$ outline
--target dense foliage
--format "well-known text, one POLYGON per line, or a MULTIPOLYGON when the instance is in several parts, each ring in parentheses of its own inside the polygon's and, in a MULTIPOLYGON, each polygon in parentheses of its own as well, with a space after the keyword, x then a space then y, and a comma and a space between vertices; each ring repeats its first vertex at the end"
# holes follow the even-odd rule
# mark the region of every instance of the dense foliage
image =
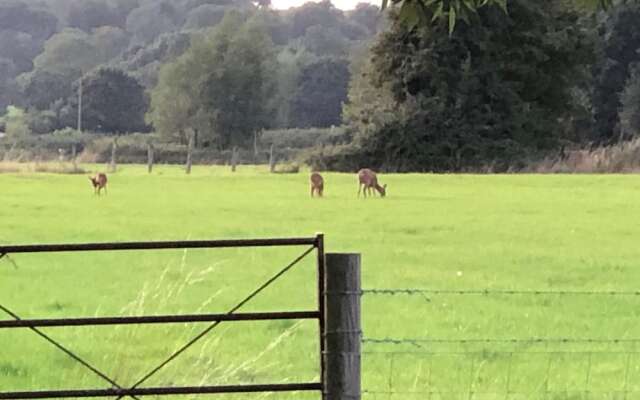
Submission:
MULTIPOLYGON (((268 52, 254 53, 255 57, 275 57, 275 61, 255 60, 258 64, 278 63, 269 67, 276 76, 273 89, 278 95, 266 97, 264 107, 274 110, 277 117, 256 125, 283 128, 315 125, 310 119, 293 118, 290 108, 298 105, 292 100, 299 91, 299 75, 311 65, 326 59, 333 61, 339 75, 343 75, 351 50, 372 37, 377 32, 379 12, 376 6, 362 4, 352 13, 338 10, 328 0, 284 11, 271 10, 268 2, 253 2, 249 0, 44 0, 37 3, 24 0, 0 0, 0 116, 6 112, 8 104, 22 108, 25 116, 37 121, 37 131, 76 126, 77 103, 76 90, 78 81, 104 68, 119 69, 137 81, 149 95, 163 90, 159 81, 159 73, 163 66, 176 63, 183 54, 193 50, 191 45, 210 35, 209 30, 219 27, 225 15, 234 10, 243 21, 256 20, 259 13, 262 26, 259 36, 241 43, 254 48, 268 38, 272 44, 268 52)), ((148 110, 144 108, 134 107, 138 115, 131 119, 130 126, 117 128, 119 132, 140 131, 140 122, 148 110)), ((341 79, 338 86, 326 88, 334 91, 328 97, 343 98, 349 81, 341 79)), ((229 117, 226 110, 214 118, 208 117, 209 123, 227 118, 234 120, 247 115, 245 110, 229 117)), ((108 124, 94 124, 88 120, 84 127, 106 133, 108 124)), ((340 124, 340 101, 332 105, 333 123, 340 124)), ((231 112, 238 106, 225 103, 228 98, 221 99, 220 107, 231 112)), ((230 57, 243 57, 252 51, 238 48, 230 57)), ((220 133, 202 132, 214 137, 220 133)), ((174 131, 171 135, 180 136, 180 131, 174 131)), ((255 107, 261 99, 256 96, 255 107)), ((120 84, 113 80, 112 87, 120 84)))
POLYGON ((601 57, 595 65, 595 78, 593 102, 595 113, 595 129, 594 140, 601 143, 608 143, 618 140, 620 132, 620 123, 619 112, 622 106, 621 95, 625 86, 629 81, 634 64, 640 63, 640 8, 640 2, 634 1, 623 2, 612 9, 608 17, 601 24, 599 28, 602 38, 599 50, 601 57))
POLYGON ((640 133, 640 0, 380 0, 384 13, 371 4, 360 4, 351 11, 337 10, 329 0, 308 3, 289 10, 272 10, 270 0, 0 0, 0 118, 0 126, 10 140, 72 130, 78 125, 79 81, 83 81, 82 129, 104 135, 151 131, 174 144, 185 145, 193 137, 196 148, 227 150, 234 147, 256 154, 265 129, 311 136, 302 142, 318 144, 308 160, 318 168, 355 169, 364 166, 393 170, 447 171, 516 169, 533 159, 564 154, 564 148, 613 143, 633 139, 640 133), (344 132, 337 141, 315 140, 318 129, 335 127, 344 132))
POLYGON ((590 43, 576 22, 578 17, 572 10, 563 8, 552 1, 538 0, 538 7, 531 7, 531 0, 511 0, 508 14, 497 8, 480 9, 473 23, 461 25, 450 35, 446 20, 412 30, 396 15, 391 30, 383 34, 372 49, 369 63, 351 90, 347 116, 356 134, 353 149, 348 150, 348 157, 362 157, 364 164, 395 170, 430 170, 434 171, 475 169, 487 165, 503 170, 539 153, 556 148, 561 138, 562 126, 559 122, 571 112, 571 90, 582 67, 589 61, 590 43))

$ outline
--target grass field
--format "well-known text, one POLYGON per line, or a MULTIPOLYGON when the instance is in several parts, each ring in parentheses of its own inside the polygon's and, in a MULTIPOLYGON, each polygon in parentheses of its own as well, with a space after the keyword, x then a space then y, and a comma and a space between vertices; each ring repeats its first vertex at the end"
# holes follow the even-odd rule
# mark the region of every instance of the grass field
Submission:
MULTIPOLYGON (((382 175, 380 180, 389 185, 387 199, 358 199, 355 175, 325 173, 325 199, 310 199, 306 174, 273 175, 260 168, 241 167, 235 175, 218 167, 196 167, 190 177, 176 167, 159 167, 149 176, 144 167, 124 165, 110 179, 108 196, 95 197, 86 175, 0 174, 0 242, 5 244, 145 240, 165 240, 305 236, 324 231, 329 252, 355 251, 363 254, 363 287, 390 288, 624 291, 640 291, 640 178, 632 175, 538 175, 382 175)), ((131 315, 171 313, 223 312, 304 250, 290 249, 204 250, 88 254, 18 255, 0 261, 0 303, 25 318, 131 315)), ((420 399, 429 397, 435 399, 624 399, 640 398, 640 349, 634 341, 603 343, 436 343, 364 344, 363 387, 370 399, 420 399)), ((362 302, 365 338, 511 339, 554 338, 640 339, 640 296, 563 295, 365 295, 362 302)), ((150 386, 317 381, 317 325, 311 321, 224 324, 146 383, 150 386)), ((206 325, 190 325, 101 328, 50 328, 45 330, 125 386, 131 384, 206 325)), ((91 388, 108 386, 29 331, 0 329, 0 390, 91 388)), ((242 311, 303 310, 315 306, 315 277, 313 258, 308 258, 242 311)), ((319 398, 316 394, 274 394, 220 398, 319 398)))

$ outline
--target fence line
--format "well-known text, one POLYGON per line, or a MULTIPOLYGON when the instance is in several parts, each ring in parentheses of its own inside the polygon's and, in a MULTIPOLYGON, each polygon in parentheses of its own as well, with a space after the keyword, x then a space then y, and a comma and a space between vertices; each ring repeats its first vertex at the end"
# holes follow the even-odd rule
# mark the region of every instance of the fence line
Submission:
POLYGON ((471 399, 475 396, 489 396, 508 399, 513 395, 528 396, 542 395, 544 399, 553 398, 573 398, 567 395, 580 394, 589 398, 593 396, 609 396, 616 394, 623 396, 640 393, 638 386, 631 388, 631 370, 637 371, 640 366, 640 352, 602 352, 596 351, 574 352, 559 351, 539 352, 519 352, 513 351, 495 352, 491 351, 461 352, 387 352, 366 351, 362 353, 365 359, 372 356, 383 355, 388 359, 388 375, 380 386, 363 390, 363 396, 383 396, 388 399, 394 396, 450 396, 457 395, 471 399), (594 371, 599 364, 595 358, 599 356, 615 356, 621 360, 621 367, 613 370, 607 364, 607 371, 623 377, 604 390, 601 383, 593 384, 594 371), (434 367, 433 358, 446 357, 467 358, 470 366, 468 374, 460 368, 456 371, 448 371, 454 375, 453 379, 445 373, 439 378, 432 373, 443 369, 434 367), (543 357, 539 360, 539 366, 545 366, 543 375, 539 373, 527 377, 526 382, 530 388, 523 388, 523 379, 514 379, 514 367, 518 365, 530 366, 533 357, 543 357), (582 371, 572 370, 580 379, 573 379, 573 385, 568 385, 562 378, 558 378, 556 368, 566 368, 566 361, 568 357, 578 358, 582 363, 582 371), (408 361, 405 357, 425 355, 432 358, 427 364, 427 370, 421 377, 422 369, 421 363, 414 377, 406 378, 407 363, 416 366, 415 360, 408 361), (493 370, 500 363, 499 376, 492 376, 493 382, 487 388, 487 379, 481 379, 483 366, 494 362, 493 370), (398 370, 404 374, 399 380, 398 370), (498 359, 493 356, 497 354, 503 357, 498 359), (407 385, 407 381, 413 381, 413 385, 407 385), (517 360, 516 356, 521 356, 522 360, 517 360), (460 389, 454 390, 457 385, 460 389))
POLYGON ((364 344, 384 344, 401 345, 406 344, 418 347, 422 344, 462 344, 475 343, 479 344, 506 343, 514 344, 561 343, 600 344, 640 343, 640 338, 614 338, 610 339, 602 338, 470 338, 456 339, 434 338, 365 338, 361 339, 364 344))
POLYGON ((513 354, 536 355, 544 355, 548 354, 563 355, 583 355, 587 354, 610 355, 640 355, 640 350, 632 351, 616 351, 606 350, 602 351, 586 350, 580 350, 572 351, 564 350, 562 351, 558 350, 548 351, 550 350, 530 351, 500 350, 492 350, 482 349, 484 350, 466 351, 430 351, 426 350, 414 351, 400 351, 396 350, 390 351, 364 351, 360 354, 373 356, 380 355, 394 356, 409 355, 423 355, 427 356, 444 355, 508 355, 513 354))
MULTIPOLYGON (((362 396, 375 399, 395 400, 403 398, 438 399, 461 398, 469 399, 480 398, 501 399, 522 398, 559 399, 578 398, 591 399, 609 396, 625 400, 640 394, 640 385, 635 383, 640 372, 640 332, 604 332, 601 337, 578 337, 562 335, 558 337, 494 337, 467 337, 457 338, 453 335, 440 337, 376 337, 373 331, 362 338, 364 359, 375 360, 386 368, 381 371, 383 379, 364 383, 362 396)), ((403 288, 369 288, 361 291, 362 296, 383 298, 396 297, 398 301, 409 301, 412 297, 430 302, 437 296, 449 296, 459 298, 514 296, 531 297, 592 297, 594 302, 604 298, 640 298, 640 291, 626 290, 561 290, 459 289, 403 288)), ((429 324, 438 324, 433 320, 424 320, 429 324)))
POLYGON ((431 294, 434 295, 519 295, 550 296, 558 295, 561 296, 640 296, 640 291, 571 291, 549 290, 492 290, 488 289, 482 290, 451 290, 429 289, 366 289, 362 291, 362 295, 387 295, 391 296, 400 295, 414 296, 431 294))

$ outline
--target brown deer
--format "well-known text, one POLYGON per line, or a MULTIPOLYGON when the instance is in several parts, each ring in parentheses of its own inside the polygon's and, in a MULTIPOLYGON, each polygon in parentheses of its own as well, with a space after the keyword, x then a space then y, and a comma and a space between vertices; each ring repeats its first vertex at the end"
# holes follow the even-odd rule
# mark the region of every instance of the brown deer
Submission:
POLYGON ((91 182, 94 188, 94 194, 100 195, 101 190, 103 189, 105 190, 105 194, 107 194, 107 178, 106 174, 102 173, 98 173, 95 177, 88 177, 91 182))
POLYGON ((311 189, 311 197, 314 197, 314 194, 317 193, 319 197, 323 197, 324 182, 323 178, 319 173, 315 172, 313 173, 312 173, 310 177, 311 189))
POLYGON ((374 188, 382 197, 386 197, 386 191, 387 185, 380 186, 377 180, 376 173, 369 169, 361 169, 358 173, 359 185, 358 198, 363 187, 364 187, 363 193, 365 198, 367 197, 367 193, 372 194, 372 191, 374 188))

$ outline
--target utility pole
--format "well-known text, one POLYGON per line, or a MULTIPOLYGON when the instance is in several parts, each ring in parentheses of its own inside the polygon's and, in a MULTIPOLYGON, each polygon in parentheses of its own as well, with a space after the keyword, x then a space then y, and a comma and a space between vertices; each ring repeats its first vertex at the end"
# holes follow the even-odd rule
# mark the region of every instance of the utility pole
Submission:
POLYGON ((83 76, 81 73, 78 91, 78 110, 77 125, 77 129, 78 133, 82 133, 82 107, 83 85, 83 76))

